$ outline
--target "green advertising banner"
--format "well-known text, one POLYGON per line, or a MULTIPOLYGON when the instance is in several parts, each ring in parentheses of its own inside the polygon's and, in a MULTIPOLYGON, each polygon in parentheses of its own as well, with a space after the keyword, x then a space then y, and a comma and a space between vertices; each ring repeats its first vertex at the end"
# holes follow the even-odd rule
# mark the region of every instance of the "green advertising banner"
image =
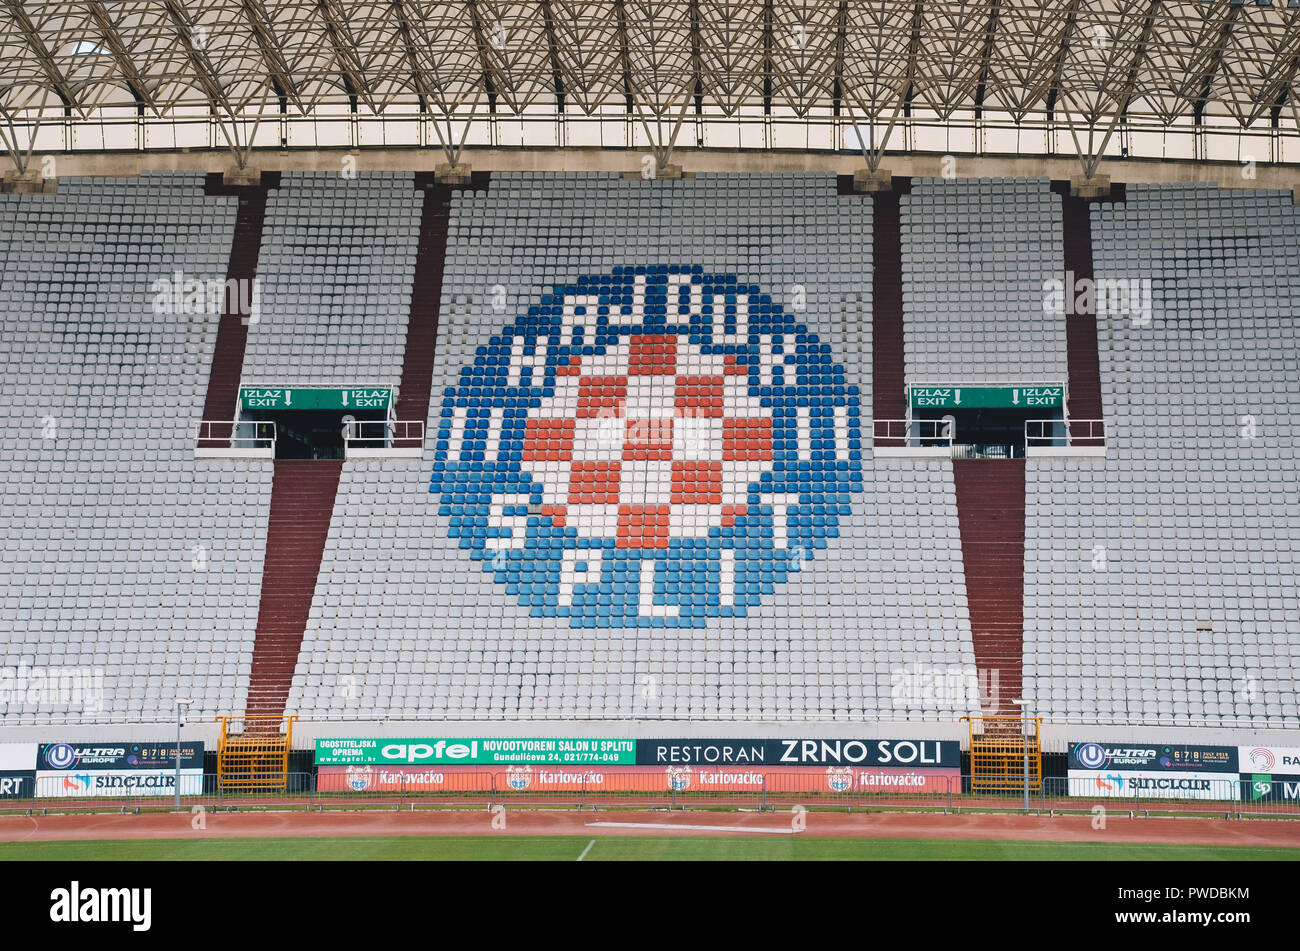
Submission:
POLYGON ((300 410, 386 410, 391 402, 392 390, 386 387, 321 388, 317 387, 241 387, 240 400, 243 409, 267 411, 300 410))
POLYGON ((395 739, 320 739, 316 740, 315 761, 316 765, 421 765, 488 764, 511 765, 532 764, 555 765, 636 765, 636 741, 632 739, 598 738, 427 738, 395 739))
POLYGON ((1063 384, 1031 384, 1015 386, 957 386, 915 385, 909 386, 909 403, 912 408, 933 409, 989 408, 1016 409, 1054 409, 1063 407, 1065 388, 1063 384))

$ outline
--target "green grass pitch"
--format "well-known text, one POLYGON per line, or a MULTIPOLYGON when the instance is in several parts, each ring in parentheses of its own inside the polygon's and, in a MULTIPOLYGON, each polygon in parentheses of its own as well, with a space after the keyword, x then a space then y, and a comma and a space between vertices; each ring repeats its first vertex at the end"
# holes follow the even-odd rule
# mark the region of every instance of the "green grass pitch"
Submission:
POLYGON ((664 837, 502 836, 307 837, 120 840, 0 843, 0 861, 43 860, 172 860, 187 861, 269 860, 278 861, 325 860, 515 860, 572 861, 669 860, 1112 860, 1131 861, 1300 860, 1300 849, 1281 847, 1242 847, 1090 842, 1080 843, 968 840, 764 837, 664 837))

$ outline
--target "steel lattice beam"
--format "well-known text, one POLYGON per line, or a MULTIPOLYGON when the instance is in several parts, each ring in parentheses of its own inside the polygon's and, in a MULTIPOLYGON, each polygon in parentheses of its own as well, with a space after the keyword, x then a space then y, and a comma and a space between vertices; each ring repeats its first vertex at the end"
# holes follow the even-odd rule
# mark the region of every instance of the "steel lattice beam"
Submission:
POLYGON ((133 61, 115 24, 100 0, 87 0, 87 5, 97 29, 115 62, 123 79, 138 102, 151 108, 157 113, 157 105, 144 78, 133 61))
POLYGON ((997 36, 1000 0, 990 0, 990 10, 980 57, 980 66, 976 82, 974 96, 974 105, 976 119, 982 118, 984 100, 986 95, 991 66, 993 50, 997 36))
POLYGON ((1115 112, 1116 118, 1122 118, 1127 112, 1129 106, 1137 93, 1141 69, 1147 59, 1157 16, 1163 0, 1150 0, 1143 27, 1132 62, 1126 76, 1122 94, 1114 98, 1117 105, 1115 112))
MULTIPOLYGON (((499 35, 496 30, 489 30, 480 12, 477 0, 464 0, 470 17, 474 33, 478 57, 486 91, 491 95, 500 96, 514 111, 518 111, 516 107, 514 91, 494 63, 490 51, 493 39, 487 34, 491 33, 493 38, 499 35)), ((504 25, 494 21, 494 25, 500 29, 504 29, 504 25)))
POLYGON ((409 15, 403 0, 390 0, 389 7, 395 19, 395 23, 402 40, 402 48, 409 65, 413 84, 421 100, 422 105, 427 111, 433 102, 440 102, 441 98, 430 84, 419 56, 419 50, 414 33, 415 29, 414 22, 409 15))
POLYGON ((1184 87, 1184 96, 1193 102, 1197 124, 1211 95, 1216 75, 1221 67, 1224 52, 1232 38, 1234 27, 1244 7, 1240 5, 1230 5, 1219 28, 1213 45, 1202 52, 1199 68, 1191 74, 1184 87))
POLYGON ((867 161, 876 162, 893 128, 922 103, 942 116, 969 109, 984 122, 994 101, 1018 122, 1045 128, 1062 121, 1098 132, 1123 120, 1150 128, 1168 127, 1188 114, 1225 113, 1245 129, 1269 111, 1287 136, 1300 131, 1291 116, 1300 68, 1300 12, 1282 5, 1178 0, 975 0, 441 0, 220 0, 219 9, 195 0, 63 3, 0 0, 0 40, 12 54, 0 63, 0 100, 16 121, 31 122, 33 109, 52 119, 68 110, 87 121, 99 104, 118 102, 122 86, 159 120, 202 100, 240 132, 272 99, 271 86, 306 115, 322 107, 363 100, 373 112, 412 105, 457 120, 481 100, 518 115, 537 90, 554 90, 557 115, 596 116, 621 94, 627 114, 664 127, 658 148, 666 147, 683 88, 700 116, 718 114, 757 123, 788 105, 801 115, 821 110, 873 126, 867 161), (1090 48, 1089 24, 1101 21, 1123 39, 1102 64, 1090 48), (807 27, 815 42, 792 54, 782 33, 807 27), (206 29, 219 32, 220 53, 201 42, 206 29), (512 33, 503 47, 497 18, 508 19, 512 33))
POLYGON ((561 65, 561 59, 559 55, 555 29, 555 23, 550 0, 539 0, 544 22, 544 30, 547 42, 548 61, 552 75, 552 83, 558 111, 563 112, 565 107, 565 87, 563 71, 561 65))
POLYGON ((847 44, 848 0, 840 0, 837 7, 835 22, 836 39, 834 44, 832 101, 832 114, 838 116, 841 112, 843 100, 844 72, 844 61, 847 44))
POLYGON ((164 6, 196 79, 202 88, 212 108, 233 118, 235 113, 213 67, 202 48, 202 44, 195 41, 194 25, 190 20, 181 0, 163 0, 164 6))
POLYGON ((1258 107, 1249 114, 1251 122, 1264 112, 1281 107, 1292 94, 1292 87, 1300 71, 1300 8, 1290 15, 1287 23, 1284 42, 1266 76, 1264 85, 1258 96, 1258 107))
POLYGON ((1147 58, 1156 16, 1162 0, 1149 0, 1142 32, 1135 46, 1135 52, 1125 75, 1125 80, 1118 93, 1111 97, 1114 108, 1110 111, 1105 133, 1097 145, 1095 125, 1089 128, 1088 149, 1081 148, 1071 113, 1067 110, 1066 117, 1086 179, 1092 179, 1119 123, 1123 118, 1135 94, 1140 71, 1147 58))
POLYGON ((298 108, 299 112, 305 112, 303 101, 291 70, 284 58, 280 43, 274 32, 270 19, 260 0, 241 0, 242 9, 250 26, 262 59, 270 77, 282 94, 298 108))
POLYGON ((1055 109, 1071 48, 1071 39, 1076 34, 1075 25, 1082 0, 1072 0, 1066 12, 1061 41, 1050 72, 1050 78, 1045 85, 1046 96, 1045 103, 1048 122, 1055 120, 1055 109))
POLYGON ((860 146, 869 170, 873 173, 877 171, 885 150, 899 119, 907 114, 915 85, 924 19, 923 0, 915 0, 912 12, 903 81, 898 86, 889 116, 889 120, 879 142, 868 147, 859 137, 860 146))
MULTIPOLYGON (((249 142, 241 143, 239 138, 241 117, 233 107, 201 42, 196 41, 194 26, 180 0, 162 0, 176 36, 182 46, 195 78, 204 90, 227 145, 240 168, 245 167, 251 147, 249 142)), ((261 119, 260 112, 254 119, 254 132, 261 119)))
POLYGON ((370 108, 373 113, 377 111, 371 83, 367 77, 365 68, 357 54, 355 42, 348 27, 346 13, 337 8, 337 0, 316 0, 317 13, 325 27, 325 31, 333 53, 335 66, 353 90, 370 108))
POLYGON ((702 39, 698 0, 690 0, 689 5, 691 52, 692 94, 695 104, 697 113, 702 110, 703 90, 702 39))
POLYGON ((78 112, 82 112, 81 104, 70 82, 60 69, 53 55, 47 47, 40 33, 29 17, 21 0, 4 0, 5 8, 21 34, 28 49, 40 64, 49 85, 58 95, 65 106, 78 112))
POLYGON ((637 95, 632 83, 626 9, 624 0, 615 0, 616 22, 616 30, 619 54, 618 56, 623 87, 627 101, 627 109, 629 113, 635 112, 636 108, 637 95))

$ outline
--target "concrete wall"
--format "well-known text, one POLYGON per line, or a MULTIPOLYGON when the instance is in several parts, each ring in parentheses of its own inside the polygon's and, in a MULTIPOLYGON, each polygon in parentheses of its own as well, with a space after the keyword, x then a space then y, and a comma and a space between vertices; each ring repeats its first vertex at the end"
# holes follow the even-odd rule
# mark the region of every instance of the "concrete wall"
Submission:
MULTIPOLYGON (((1254 179, 1243 178, 1240 163, 1137 159, 1106 159, 1098 171, 1116 183, 1203 182, 1228 187, 1292 188, 1300 184, 1300 165, 1257 165, 1254 179)), ((466 148, 462 161, 478 171, 544 170, 640 172, 641 150, 592 148, 510 149, 466 148)), ((687 149, 674 152, 672 161, 688 173, 702 171, 831 171, 848 175, 865 164, 859 154, 803 151, 758 151, 687 149)), ((336 170, 346 154, 355 156, 357 171, 402 170, 431 171, 446 161, 440 149, 366 149, 355 153, 343 148, 254 152, 249 166, 269 170, 336 170)), ((221 171, 234 166, 226 152, 205 150, 70 154, 57 154, 58 174, 68 176, 132 176, 145 169, 221 171)), ((1082 174, 1078 159, 1071 157, 1011 156, 979 157, 956 155, 956 177, 1047 177, 1063 180, 1082 174)), ((886 155, 882 167, 899 176, 941 177, 944 155, 928 153, 886 155)))
MULTIPOLYGON (((960 741, 967 748, 967 725, 959 721, 850 721, 816 722, 624 720, 479 720, 450 721, 364 720, 297 722, 294 727, 294 749, 312 749, 317 738, 506 737, 713 738, 939 739, 960 741)), ((1097 742, 1109 745, 1140 745, 1163 744, 1300 747, 1300 731, 1241 729, 1226 727, 1171 727, 1044 723, 1042 729, 1043 752, 1066 753, 1069 742, 1097 742)), ((177 732, 173 722, 5 727, 5 742, 133 742, 173 740, 177 732)), ((183 741, 203 740, 208 750, 216 750, 220 727, 214 722, 188 721, 181 731, 183 741)))

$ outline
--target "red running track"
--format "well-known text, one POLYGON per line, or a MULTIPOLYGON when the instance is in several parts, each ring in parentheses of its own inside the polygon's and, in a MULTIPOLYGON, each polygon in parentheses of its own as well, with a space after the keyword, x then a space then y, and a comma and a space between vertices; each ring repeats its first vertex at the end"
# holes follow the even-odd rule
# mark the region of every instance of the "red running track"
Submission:
MULTIPOLYGON (((1108 817, 1105 830, 1094 830, 1091 816, 950 815, 807 812, 802 836, 853 838, 990 839, 1025 841, 1142 843, 1241 846, 1300 847, 1300 822, 1208 819, 1108 817)), ((208 813, 204 832, 193 830, 191 814, 0 816, 0 841, 41 841, 190 838, 199 835, 216 838, 308 836, 495 835, 490 811, 314 812, 208 813)), ((739 835, 786 833, 791 827, 790 812, 771 813, 551 811, 507 810, 507 834, 596 836, 739 835)))

